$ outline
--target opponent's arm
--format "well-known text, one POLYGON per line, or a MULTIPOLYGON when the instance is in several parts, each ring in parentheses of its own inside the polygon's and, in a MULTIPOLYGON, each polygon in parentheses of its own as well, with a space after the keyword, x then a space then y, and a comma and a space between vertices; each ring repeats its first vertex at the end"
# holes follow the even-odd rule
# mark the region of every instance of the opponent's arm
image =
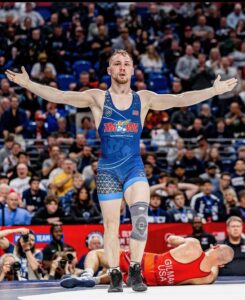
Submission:
POLYGON ((55 88, 44 85, 39 84, 34 82, 30 80, 29 76, 24 67, 22 65, 21 69, 22 73, 16 73, 10 70, 6 70, 5 74, 6 74, 9 80, 25 88, 35 94, 46 100, 51 102, 65 104, 69 104, 74 106, 83 108, 86 107, 90 107, 94 104, 94 100, 91 94, 91 92, 87 91, 82 92, 62 91, 55 88))
POLYGON ((213 87, 208 88, 196 91, 185 92, 177 95, 169 94, 157 94, 153 92, 149 91, 143 91, 139 92, 139 96, 142 92, 142 94, 149 99, 148 100, 149 109, 156 110, 163 110, 168 109, 174 107, 183 107, 192 105, 196 104, 213 97, 227 92, 232 90, 236 86, 238 82, 236 78, 232 78, 228 80, 224 81, 220 81, 221 77, 219 74, 214 82, 213 87))

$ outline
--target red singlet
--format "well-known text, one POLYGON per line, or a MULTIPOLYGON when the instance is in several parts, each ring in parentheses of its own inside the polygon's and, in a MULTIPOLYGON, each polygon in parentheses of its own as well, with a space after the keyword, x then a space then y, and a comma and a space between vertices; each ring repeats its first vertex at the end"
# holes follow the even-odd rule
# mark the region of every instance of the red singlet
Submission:
MULTIPOLYGON (((170 253, 170 251, 167 252, 162 254, 149 253, 145 252, 143 257, 141 266, 142 268, 142 273, 145 283, 149 286, 172 285, 176 285, 182 282, 187 280, 196 278, 200 278, 208 276, 212 272, 204 272, 200 270, 200 265, 205 255, 204 251, 200 257, 192 262, 188 263, 181 263, 175 260, 170 253)), ((130 255, 129 251, 125 250, 121 250, 120 255, 120 267, 123 274, 123 279, 126 284, 128 274, 128 270, 130 262, 130 255)))

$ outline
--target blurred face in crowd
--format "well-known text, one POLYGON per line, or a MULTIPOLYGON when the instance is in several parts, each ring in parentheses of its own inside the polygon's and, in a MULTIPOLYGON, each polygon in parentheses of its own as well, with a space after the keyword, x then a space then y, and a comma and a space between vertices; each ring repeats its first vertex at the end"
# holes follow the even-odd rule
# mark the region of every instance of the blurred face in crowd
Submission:
POLYGON ((19 102, 18 98, 13 96, 13 98, 12 96, 10 100, 11 106, 12 109, 17 109, 19 106, 19 102))
POLYGON ((224 198, 226 203, 228 203, 230 205, 235 205, 236 203, 236 192, 235 194, 234 190, 230 189, 227 189, 224 193, 224 198))
POLYGON ((167 183, 166 190, 169 196, 173 196, 178 190, 178 188, 177 184, 171 183, 169 183, 168 185, 167 183))
POLYGON ((55 226, 52 233, 52 236, 54 240, 59 241, 61 240, 63 235, 62 228, 61 226, 55 226))
POLYGON ((28 173, 28 168, 25 164, 21 163, 17 166, 17 174, 19 178, 23 179, 27 177, 28 173))
POLYGON ((34 182, 33 180, 30 186, 31 190, 37 192, 39 190, 39 186, 40 182, 38 180, 34 180, 34 182))
POLYGON ((76 137, 76 142, 79 146, 83 146, 84 145, 86 140, 84 134, 77 134, 76 137))
POLYGON ((185 155, 187 159, 191 159, 194 158, 194 153, 192 149, 187 149, 185 155))
POLYGON ((19 201, 18 196, 18 194, 14 192, 10 192, 12 193, 8 194, 7 199, 7 204, 9 209, 12 210, 16 210, 18 206, 19 201))
POLYGON ((207 182, 203 185, 202 186, 202 190, 204 194, 209 195, 211 194, 212 188, 212 184, 207 182))
POLYGON ((174 198, 174 202, 176 207, 179 208, 180 208, 184 207, 185 201, 185 199, 183 195, 176 195, 174 198))
POLYGON ((90 157, 92 153, 92 148, 89 146, 84 146, 83 151, 83 155, 86 157, 90 157))
POLYGON ((111 75, 112 80, 113 80, 118 84, 125 84, 129 82, 130 82, 131 78, 134 73, 133 64, 132 59, 126 54, 115 54, 117 55, 112 56, 110 60, 108 70, 108 74, 111 75))
POLYGON ((201 232, 202 230, 202 225, 203 227, 202 223, 202 219, 199 217, 194 217, 192 225, 194 232, 201 232))
POLYGON ((153 173, 153 167, 149 164, 145 164, 144 169, 147 176, 151 176, 153 173))
POLYGON ((88 200, 89 196, 86 189, 84 188, 82 188, 79 193, 79 198, 80 202, 82 202, 88 200))
POLYGON ((241 173, 245 172, 245 163, 244 161, 239 159, 239 160, 236 161, 234 168, 236 171, 241 173))
POLYGON ((160 196, 156 195, 152 195, 150 199, 150 206, 154 209, 158 208, 158 206, 159 208, 161 204, 161 200, 160 196))
POLYGON ((7 199, 7 195, 8 197, 9 191, 10 189, 8 185, 4 183, 1 183, 0 186, 0 202, 5 202, 7 199))
POLYGON ((66 174, 70 174, 75 170, 75 166, 73 162, 71 160, 67 159, 65 159, 62 166, 63 169, 66 174))
POLYGON ((58 204, 54 201, 49 202, 51 203, 46 204, 46 207, 49 214, 54 214, 58 209, 58 204))
POLYGON ((227 227, 227 232, 229 237, 233 239, 237 239, 241 238, 241 237, 243 230, 243 226, 241 222, 237 221, 231 221, 229 225, 227 227))

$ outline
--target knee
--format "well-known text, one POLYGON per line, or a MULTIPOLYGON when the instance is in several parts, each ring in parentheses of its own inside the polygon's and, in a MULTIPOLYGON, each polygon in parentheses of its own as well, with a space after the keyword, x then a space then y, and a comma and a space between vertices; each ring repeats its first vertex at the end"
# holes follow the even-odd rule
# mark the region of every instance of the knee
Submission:
POLYGON ((144 241, 147 239, 148 229, 148 207, 149 207, 148 203, 144 202, 137 202, 130 207, 130 210, 132 222, 132 227, 131 238, 136 239, 134 240, 144 241))
POLYGON ((119 220, 107 219, 106 218, 103 222, 105 232, 118 232, 119 228, 119 220))

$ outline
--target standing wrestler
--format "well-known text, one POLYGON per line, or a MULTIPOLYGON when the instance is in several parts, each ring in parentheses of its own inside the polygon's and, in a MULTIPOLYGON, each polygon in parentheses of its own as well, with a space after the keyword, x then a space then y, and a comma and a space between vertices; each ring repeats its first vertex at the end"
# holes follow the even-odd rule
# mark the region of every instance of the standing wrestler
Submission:
MULTIPOLYGON (((143 281, 150 286, 174 285, 197 284, 209 284, 214 282, 218 275, 219 267, 231 262, 234 256, 234 250, 229 246, 224 244, 215 246, 210 248, 204 253, 200 243, 196 238, 185 238, 172 235, 168 237, 167 242, 173 249, 161 254, 145 252, 142 261, 142 269, 143 281)), ((81 287, 92 287, 98 284, 105 284, 110 282, 107 274, 103 274, 97 277, 93 277, 89 275, 88 270, 93 270, 95 273, 99 267, 109 268, 102 248, 90 252, 85 261, 85 270, 80 277, 72 277, 64 279, 60 282, 61 286, 66 288, 81 287)), ((123 275, 124 281, 129 287, 131 283, 128 277, 128 266, 130 262, 130 253, 126 250, 120 250, 120 265, 123 275)))
POLYGON ((57 89, 39 84, 31 81, 23 66, 22 73, 17 73, 7 70, 6 74, 8 79, 25 88, 37 95, 51 102, 67 104, 82 108, 90 107, 101 139, 102 155, 98 164, 97 187, 104 224, 104 248, 109 266, 110 280, 110 286, 107 292, 122 292, 122 276, 119 266, 119 241, 118 237, 120 213, 120 208, 123 195, 129 206, 132 220, 132 229, 130 245, 131 260, 129 270, 129 275, 134 291, 145 291, 148 287, 142 282, 140 263, 142 259, 147 237, 148 224, 147 219, 150 194, 149 187, 144 171, 144 167, 140 155, 140 149, 139 144, 143 123, 149 109, 154 110, 163 110, 171 108, 193 105, 231 90, 236 86, 237 82, 235 78, 220 82, 220 75, 215 81, 213 87, 197 91, 188 92, 177 95, 163 94, 159 95, 153 92, 146 90, 135 92, 130 89, 131 78, 134 72, 132 57, 124 50, 116 50, 112 55, 109 61, 108 73, 111 77, 111 87, 106 91, 93 89, 82 92, 61 91, 57 89))

